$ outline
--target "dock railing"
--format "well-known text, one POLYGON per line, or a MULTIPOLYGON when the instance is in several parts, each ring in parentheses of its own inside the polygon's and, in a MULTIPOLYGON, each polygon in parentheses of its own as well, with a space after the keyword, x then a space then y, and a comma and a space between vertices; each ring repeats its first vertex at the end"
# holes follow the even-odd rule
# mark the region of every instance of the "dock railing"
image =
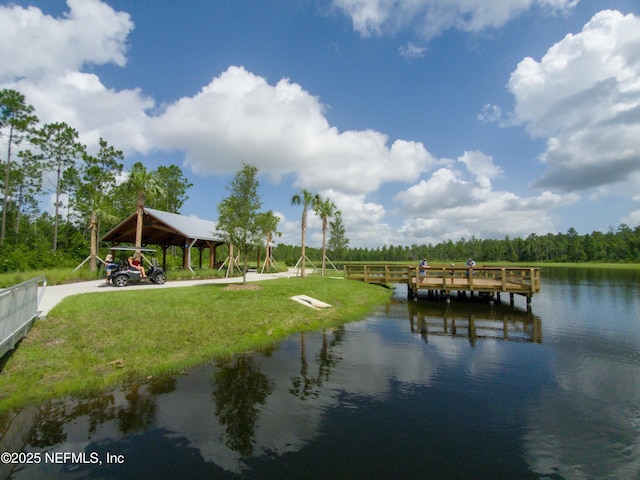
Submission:
POLYGON ((388 284, 399 283, 408 283, 411 276, 412 266, 394 265, 372 265, 350 264, 345 264, 344 267, 345 278, 348 279, 362 281, 366 283, 388 284))
POLYGON ((530 296, 540 291, 541 285, 540 269, 531 267, 477 266, 473 268, 468 268, 464 266, 433 266, 423 269, 415 266, 346 264, 344 270, 346 279, 358 280, 370 283, 390 284, 397 283, 407 284, 410 290, 416 292, 420 289, 448 291, 507 292, 530 296))
POLYGON ((421 271, 418 267, 411 267, 411 276, 409 283, 417 288, 438 288, 444 290, 492 291, 524 293, 536 293, 540 291, 541 283, 540 269, 531 267, 502 267, 486 266, 470 268, 460 266, 460 267, 444 266, 440 267, 430 267, 421 271))
POLYGON ((46 279, 43 275, 35 278, 5 289, 0 290, 0 358, 15 347, 16 344, 26 335, 38 314, 38 308, 46 287, 46 279))

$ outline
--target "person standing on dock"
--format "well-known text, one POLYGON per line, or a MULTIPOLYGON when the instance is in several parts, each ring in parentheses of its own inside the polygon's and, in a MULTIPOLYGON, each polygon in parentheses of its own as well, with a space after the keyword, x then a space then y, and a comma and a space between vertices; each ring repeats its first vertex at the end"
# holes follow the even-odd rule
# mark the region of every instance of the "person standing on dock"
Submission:
POLYGON ((429 268, 426 259, 423 258, 420 262, 419 267, 420 283, 422 283, 426 275, 426 269, 428 269, 429 268))
POLYGON ((476 266, 476 262, 471 258, 469 258, 466 263, 466 267, 468 268, 467 275, 468 277, 472 275, 473 273, 472 271, 475 266, 476 266))

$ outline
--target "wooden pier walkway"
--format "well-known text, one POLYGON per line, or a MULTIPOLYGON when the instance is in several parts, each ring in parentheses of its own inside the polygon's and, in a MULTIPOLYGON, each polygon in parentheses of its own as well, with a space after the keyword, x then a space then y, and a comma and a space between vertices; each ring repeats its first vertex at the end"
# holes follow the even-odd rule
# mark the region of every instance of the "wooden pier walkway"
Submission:
POLYGON ((430 293, 437 293, 449 296, 452 291, 478 293, 500 296, 500 293, 509 293, 513 304, 513 294, 524 295, 527 299, 527 304, 531 303, 532 296, 540 291, 541 284, 540 269, 529 267, 497 267, 477 266, 471 269, 466 267, 436 266, 431 266, 425 269, 414 266, 392 265, 379 265, 345 264, 344 269, 346 279, 356 280, 376 284, 407 284, 409 298, 417 297, 419 290, 426 290, 430 293))

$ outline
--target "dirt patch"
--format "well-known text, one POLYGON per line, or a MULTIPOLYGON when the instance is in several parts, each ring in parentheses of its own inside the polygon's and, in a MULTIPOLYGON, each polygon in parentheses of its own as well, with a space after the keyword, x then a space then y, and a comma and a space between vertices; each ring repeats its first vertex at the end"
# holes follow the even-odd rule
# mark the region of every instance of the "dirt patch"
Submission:
POLYGON ((59 339, 54 339, 45 343, 44 345, 47 347, 57 347, 65 343, 64 339, 61 339, 57 338, 59 339))
POLYGON ((249 291, 263 290, 263 287, 259 285, 251 284, 231 284, 224 288, 225 291, 236 291, 251 290, 249 291))

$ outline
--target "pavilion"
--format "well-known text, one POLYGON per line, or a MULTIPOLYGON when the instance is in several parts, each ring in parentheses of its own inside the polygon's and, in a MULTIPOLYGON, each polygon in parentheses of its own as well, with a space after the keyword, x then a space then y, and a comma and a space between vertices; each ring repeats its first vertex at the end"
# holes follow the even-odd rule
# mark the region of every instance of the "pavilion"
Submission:
MULTIPOLYGON (((176 246, 182 248, 183 268, 190 269, 191 249, 196 248, 199 252, 199 267, 202 268, 203 250, 209 249, 209 269, 214 268, 217 264, 216 251, 217 247, 224 244, 217 230, 217 224, 214 222, 153 209, 145 208, 143 212, 142 246, 156 245, 162 249, 162 265, 166 270, 166 255, 169 247, 176 246)), ((109 243, 114 247, 124 243, 135 244, 137 214, 134 213, 102 237, 101 241, 109 243)))

